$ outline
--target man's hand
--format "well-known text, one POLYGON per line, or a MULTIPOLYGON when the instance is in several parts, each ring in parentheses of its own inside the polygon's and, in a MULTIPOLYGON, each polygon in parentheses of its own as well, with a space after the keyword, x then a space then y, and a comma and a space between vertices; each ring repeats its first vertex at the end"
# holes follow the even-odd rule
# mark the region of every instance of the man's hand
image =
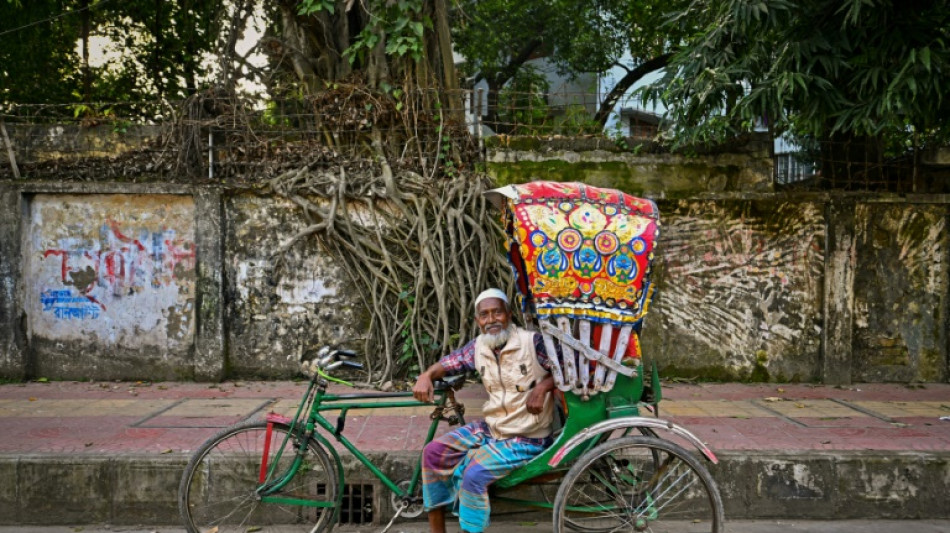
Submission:
POLYGON ((414 399, 420 402, 430 402, 433 400, 434 388, 433 383, 427 372, 420 374, 412 390, 414 399))
POLYGON ((429 402, 433 401, 434 395, 434 390, 433 379, 440 379, 446 375, 446 369, 437 361, 418 377, 416 382, 412 389, 414 398, 420 402, 429 402))
POLYGON ((554 389, 555 385, 553 378, 550 374, 534 388, 530 392, 526 403, 526 407, 529 413, 534 414, 538 414, 542 412, 549 392, 554 389))

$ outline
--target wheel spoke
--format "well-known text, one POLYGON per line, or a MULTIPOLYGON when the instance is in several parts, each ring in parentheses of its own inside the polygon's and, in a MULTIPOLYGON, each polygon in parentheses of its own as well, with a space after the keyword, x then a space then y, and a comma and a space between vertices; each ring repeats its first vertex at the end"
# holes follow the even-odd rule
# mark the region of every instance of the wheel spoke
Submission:
POLYGON ((579 459, 565 477, 555 501, 555 531, 571 530, 600 533, 618 531, 652 531, 663 523, 662 531, 666 531, 672 521, 683 522, 682 527, 691 530, 694 523, 710 524, 714 533, 720 532, 722 525, 722 504, 715 484, 708 472, 697 459, 675 444, 658 438, 639 436, 626 436, 600 444, 579 459))
MULTIPOLYGON (((675 481, 667 488, 653 499, 653 503, 663 501, 667 502, 655 508, 654 513, 657 513, 665 508, 672 503, 676 502, 679 496, 683 494, 690 487, 697 481, 693 479, 689 479, 685 483, 674 495, 664 500, 664 497, 667 493, 679 484, 675 481)), ((690 472, 684 472, 677 480, 677 481, 686 479, 690 472)))
MULTIPOLYGON (((332 509, 261 501, 258 496, 260 469, 265 438, 268 434, 266 422, 245 424, 219 433, 200 448, 186 468, 179 491, 179 506, 183 520, 190 533, 196 533, 213 530, 218 533, 243 532, 248 528, 264 532, 284 531, 306 533, 316 533, 327 529, 334 514, 332 509)), ((284 487, 272 495, 318 501, 334 502, 338 493, 335 465, 319 444, 311 440, 306 447, 304 462, 284 487)), ((288 446, 277 461, 277 454, 288 433, 288 427, 275 423, 272 428, 268 464, 273 466, 273 479, 280 480, 288 473, 297 455, 295 447, 288 446)))

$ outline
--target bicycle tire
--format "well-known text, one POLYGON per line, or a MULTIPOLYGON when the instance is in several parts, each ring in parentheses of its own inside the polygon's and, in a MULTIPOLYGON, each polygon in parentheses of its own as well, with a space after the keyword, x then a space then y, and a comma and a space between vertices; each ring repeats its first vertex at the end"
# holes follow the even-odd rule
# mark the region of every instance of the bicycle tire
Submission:
MULTIPOLYGON (((263 533, 289 532, 328 533, 336 522, 335 506, 319 508, 298 505, 261 502, 256 492, 259 485, 261 459, 268 423, 261 421, 241 424, 224 430, 207 440, 194 454, 185 469, 179 488, 179 510, 182 521, 189 533, 236 533, 251 530, 263 533)), ((319 442, 310 438, 304 463, 287 485, 276 495, 336 502, 339 488, 336 465, 319 442)), ((289 430, 286 424, 273 423, 267 464, 271 465, 289 430)), ((292 436, 289 445, 282 453, 275 473, 286 472, 293 460, 298 443, 292 436)))
MULTIPOLYGON (((565 516, 565 525, 573 531, 583 533, 603 533, 612 531, 612 527, 608 526, 602 527, 593 527, 584 525, 573 521, 569 518, 565 516)), ((622 433, 618 438, 629 436, 634 431, 638 431, 642 436, 659 438, 658 434, 650 428, 642 426, 630 426, 632 427, 622 428, 622 433)), ((655 450, 652 454, 655 465, 659 463, 659 458, 658 454, 655 450)), ((600 442, 606 442, 616 431, 605 435, 605 439, 600 442)))
POLYGON ((724 511, 720 493, 710 473, 700 461, 677 444, 659 438, 643 436, 627 436, 602 443, 578 459, 565 476, 556 495, 553 516, 553 530, 558 533, 570 529, 590 531, 669 531, 722 533, 724 529, 724 511))

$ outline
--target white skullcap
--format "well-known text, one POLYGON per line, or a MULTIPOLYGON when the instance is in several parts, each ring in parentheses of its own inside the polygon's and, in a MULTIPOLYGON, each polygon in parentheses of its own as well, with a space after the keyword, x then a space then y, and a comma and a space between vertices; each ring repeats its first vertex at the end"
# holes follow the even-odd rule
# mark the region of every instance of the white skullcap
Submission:
POLYGON ((500 299, 505 302, 506 306, 509 304, 508 298, 504 292, 499 289, 495 288, 489 288, 478 295, 475 301, 475 305, 476 309, 481 302, 486 299, 492 298, 496 298, 500 299))

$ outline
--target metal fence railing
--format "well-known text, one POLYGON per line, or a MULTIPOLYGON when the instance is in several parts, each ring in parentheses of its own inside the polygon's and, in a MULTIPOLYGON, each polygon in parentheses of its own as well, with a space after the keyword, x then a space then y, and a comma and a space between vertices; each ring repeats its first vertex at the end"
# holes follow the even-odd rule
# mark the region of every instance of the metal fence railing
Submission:
POLYGON ((826 140, 809 143, 809 147, 796 151, 787 151, 773 154, 775 186, 801 189, 828 190, 913 192, 919 189, 921 169, 917 148, 913 145, 896 147, 880 138, 856 138, 841 140, 826 140))
POLYGON ((789 185, 803 182, 815 178, 817 171, 817 164, 806 155, 798 152, 784 152, 780 153, 775 153, 773 157, 774 165, 774 176, 776 184, 781 185, 789 185))
MULTIPOLYGON (((482 156, 481 141, 490 136, 528 136, 546 138, 601 137, 621 150, 637 150, 638 143, 651 142, 650 152, 663 148, 656 141, 665 126, 658 116, 639 110, 623 109, 609 115, 605 125, 594 119, 603 95, 591 93, 550 93, 501 91, 494 95, 482 90, 464 90, 449 94, 430 91, 376 93, 345 87, 316 97, 259 101, 212 93, 202 94, 182 102, 152 101, 57 105, 0 104, 0 179, 43 168, 51 177, 64 161, 106 160, 135 153, 130 172, 161 168, 177 170, 189 165, 196 174, 222 176, 264 172, 312 161, 333 161, 338 154, 368 155, 382 149, 392 165, 436 165, 438 160, 470 161, 482 156)), ((773 156, 773 180, 778 188, 912 191, 921 168, 915 143, 885 145, 876 140, 855 139, 810 142, 806 147, 777 140, 773 156)))

